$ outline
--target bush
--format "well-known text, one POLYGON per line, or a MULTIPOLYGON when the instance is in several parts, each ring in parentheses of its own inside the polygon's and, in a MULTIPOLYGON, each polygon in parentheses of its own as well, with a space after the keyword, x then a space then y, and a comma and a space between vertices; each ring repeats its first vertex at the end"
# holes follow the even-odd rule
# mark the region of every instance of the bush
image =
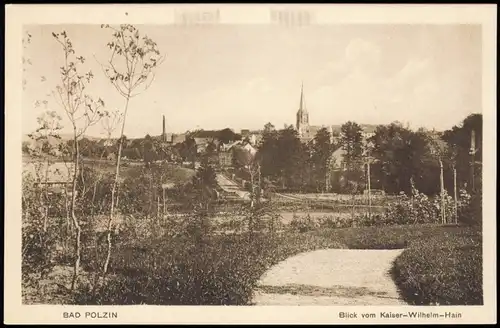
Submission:
POLYGON ((200 234, 199 219, 193 217, 179 222, 167 222, 160 227, 150 220, 142 219, 144 224, 137 225, 135 231, 130 227, 121 235, 113 255, 108 283, 93 296, 89 288, 81 289, 75 301, 80 304, 145 304, 176 305, 243 305, 249 302, 258 279, 269 265, 270 255, 275 247, 272 239, 257 233, 250 240, 247 234, 237 235, 216 235, 212 233, 200 234))
POLYGON ((447 305, 483 305, 482 258, 481 233, 478 229, 471 232, 469 229, 467 233, 438 236, 433 238, 413 241, 410 245, 395 262, 392 274, 402 293, 403 298, 412 305, 428 305, 432 304, 447 305))
MULTIPOLYGON (((442 204, 440 195, 431 198, 420 192, 412 185, 412 195, 410 198, 402 192, 396 201, 390 203, 382 221, 386 224, 414 224, 441 223, 441 210, 442 204)), ((447 222, 454 221, 454 199, 444 190, 444 201, 445 213, 447 222)), ((468 206, 470 196, 463 190, 461 190, 457 211, 468 206)))
POLYGON ((50 193, 50 190, 35 183, 35 179, 30 175, 23 176, 22 213, 22 272, 23 288, 30 287, 38 293, 41 293, 39 286, 40 281, 46 278, 53 268, 67 256, 68 241, 70 236, 70 224, 66 219, 64 196, 57 193, 50 193))
POLYGON ((459 209, 458 218, 459 222, 467 225, 471 225, 482 226, 482 192, 477 192, 470 196, 467 202, 459 209))
POLYGON ((309 214, 308 216, 303 217, 297 217, 295 214, 294 217, 290 223, 288 228, 292 231, 299 232, 301 233, 316 230, 320 226, 317 220, 312 219, 309 214))

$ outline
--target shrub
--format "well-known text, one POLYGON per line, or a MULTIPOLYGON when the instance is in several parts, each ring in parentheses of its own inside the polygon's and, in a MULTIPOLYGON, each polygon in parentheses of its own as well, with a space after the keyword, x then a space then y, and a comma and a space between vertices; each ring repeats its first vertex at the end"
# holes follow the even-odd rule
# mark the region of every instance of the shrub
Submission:
POLYGON ((470 195, 465 203, 459 208, 458 217, 459 222, 468 225, 473 225, 482 226, 482 192, 476 192, 471 197, 470 195))
POLYGON ((294 217, 290 223, 289 227, 291 231, 302 232, 306 232, 310 231, 315 230, 320 226, 317 220, 312 219, 309 214, 308 216, 302 217, 297 217, 295 214, 294 217))
POLYGON ((57 257, 63 255, 58 252, 58 247, 66 237, 65 222, 61 218, 64 208, 62 196, 57 194, 50 194, 48 189, 35 184, 35 179, 30 175, 23 176, 22 219, 22 274, 25 285, 35 285, 49 273, 56 264, 57 257))
POLYGON ((482 257, 481 234, 479 230, 475 230, 471 233, 438 236, 433 238, 413 241, 408 249, 403 252, 401 256, 396 259, 392 273, 396 282, 400 289, 405 300, 413 305, 427 305, 431 304, 448 305, 483 305, 482 257))
MULTIPOLYGON (((386 224, 414 224, 437 223, 441 222, 440 214, 442 205, 441 196, 430 197, 420 192, 412 185, 412 196, 409 197, 402 192, 396 200, 390 203, 382 221, 386 224)), ((452 197, 447 194, 446 189, 444 192, 444 203, 446 218, 448 222, 453 221, 454 211, 454 201, 452 197)), ((468 194, 463 190, 460 191, 460 201, 458 206, 458 210, 468 206, 469 198, 468 194)))
POLYGON ((93 296, 89 288, 81 289, 75 301, 80 304, 139 304, 212 305, 229 305, 248 304, 257 280, 269 265, 274 244, 272 239, 256 232, 250 240, 248 234, 236 235, 216 235, 212 233, 200 234, 200 219, 192 217, 176 222, 166 222, 159 227, 152 220, 142 219, 143 223, 134 229, 130 226, 120 235, 110 268, 110 276, 107 284, 93 296))

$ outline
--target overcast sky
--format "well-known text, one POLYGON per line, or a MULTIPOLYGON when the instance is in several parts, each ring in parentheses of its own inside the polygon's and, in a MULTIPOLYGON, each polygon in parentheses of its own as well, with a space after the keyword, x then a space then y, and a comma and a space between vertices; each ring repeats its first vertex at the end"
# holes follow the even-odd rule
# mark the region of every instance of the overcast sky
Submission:
MULTIPOLYGON (((294 124, 300 96, 300 87, 303 80, 306 103, 312 125, 341 124, 348 120, 370 124, 388 123, 395 121, 407 122, 413 127, 446 129, 458 123, 468 114, 481 112, 481 26, 465 25, 330 25, 295 28, 261 25, 225 25, 197 27, 162 25, 137 25, 140 31, 155 40, 166 59, 157 72, 155 81, 148 90, 131 101, 125 132, 128 137, 142 137, 146 134, 160 134, 162 115, 166 116, 167 132, 182 132, 194 128, 215 129, 230 127, 238 131, 242 129, 260 129, 269 121, 280 129, 285 123, 294 124)), ((50 33, 66 30, 77 53, 87 58, 85 66, 94 72, 95 78, 89 91, 93 96, 103 98, 109 110, 123 108, 124 101, 104 77, 94 57, 104 62, 108 56, 107 42, 111 40, 110 31, 101 29, 98 25, 41 25, 25 27, 33 37, 24 54, 32 63, 24 72, 27 82, 23 100, 23 133, 31 132, 37 125, 36 116, 44 109, 33 106, 36 100, 49 99, 48 108, 63 112, 52 99, 45 96, 57 85, 59 69, 63 64, 63 52, 50 33)), ((98 136, 102 132, 97 124, 87 134, 98 136)), ((68 121, 62 124, 68 129, 68 121)))

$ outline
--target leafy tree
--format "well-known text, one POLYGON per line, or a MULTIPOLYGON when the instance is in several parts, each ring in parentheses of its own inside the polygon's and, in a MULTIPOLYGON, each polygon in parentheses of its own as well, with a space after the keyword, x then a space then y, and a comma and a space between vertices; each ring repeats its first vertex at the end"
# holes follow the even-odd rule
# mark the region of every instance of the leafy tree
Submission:
POLYGON ((283 188, 288 187, 296 188, 301 186, 301 171, 304 167, 304 149, 297 132, 292 126, 291 126, 279 131, 276 150, 277 155, 276 162, 277 169, 279 170, 281 180, 283 188))
POLYGON ((240 169, 244 168, 249 165, 252 161, 253 159, 253 155, 247 150, 241 146, 237 145, 232 148, 233 156, 232 155, 233 163, 233 167, 240 169))
POLYGON ((279 173, 276 165, 278 141, 278 133, 275 128, 271 123, 267 123, 264 128, 262 139, 258 149, 259 156, 261 159, 262 175, 271 179, 276 179, 279 173))
POLYGON ((192 167, 194 170, 196 162, 197 158, 197 145, 195 139, 191 136, 186 136, 186 138, 182 143, 180 149, 181 157, 185 160, 189 161, 192 163, 192 167))
MULTIPOLYGON (((340 144, 345 153, 344 156, 343 161, 347 170, 345 177, 346 183, 346 188, 350 183, 350 181, 359 182, 362 177, 361 164, 362 166, 363 144, 362 129, 360 125, 354 122, 348 121, 341 126, 340 140, 340 144)), ((353 188, 349 187, 348 189, 354 190, 353 188)))
POLYGON ((311 143, 301 143, 296 158, 296 166, 297 168, 295 189, 299 189, 301 192, 305 188, 309 189, 314 188, 313 190, 318 190, 319 187, 318 184, 324 184, 325 178, 324 176, 317 181, 314 178, 314 166, 312 160, 311 161, 312 156, 311 143))
POLYGON ((267 123, 264 128, 263 135, 258 148, 257 156, 259 160, 262 176, 269 182, 274 181, 280 185, 282 189, 302 190, 310 182, 309 165, 309 161, 310 155, 308 146, 300 141, 297 132, 293 126, 289 126, 277 132, 271 123, 267 123))
POLYGON ((318 131, 313 140, 312 149, 312 162, 313 164, 315 180, 322 191, 327 191, 327 188, 329 176, 328 174, 330 169, 329 164, 330 158, 332 154, 333 150, 333 145, 331 141, 331 133, 325 128, 323 128, 318 131))
POLYGON ((209 142, 205 150, 206 154, 210 156, 216 154, 217 148, 217 147, 214 141, 213 140, 209 142))
POLYGON ((414 179, 416 185, 419 190, 425 190, 430 193, 438 190, 439 184, 431 184, 429 174, 438 174, 437 176, 433 176, 434 181, 439 181, 439 169, 438 163, 431 155, 429 145, 429 135, 424 131, 420 131, 414 132, 409 129, 404 127, 399 122, 395 122, 388 125, 381 125, 376 128, 375 134, 371 139, 373 146, 372 154, 376 162, 373 166, 372 175, 381 182, 383 188, 390 193, 398 193, 402 191, 408 194, 412 192, 411 180, 414 179), (436 170, 429 170, 430 165, 438 168, 436 170))
POLYGON ((480 171, 481 165, 476 164, 482 162, 482 114, 471 114, 464 119, 460 124, 452 127, 452 129, 448 130, 443 133, 442 139, 446 141, 449 146, 455 151, 455 156, 454 161, 456 162, 457 178, 458 184, 461 188, 467 184, 471 186, 471 165, 472 157, 470 153, 472 131, 474 130, 475 138, 476 152, 474 155, 474 161, 478 169, 476 173, 476 180, 480 185, 481 179, 480 171))
POLYGON ((150 135, 148 134, 144 137, 143 144, 143 156, 146 167, 149 168, 156 157, 156 152, 154 146, 153 141, 150 135))
POLYGON ((216 190, 218 186, 215 169, 209 162, 207 158, 203 158, 201 164, 192 180, 192 184, 194 191, 195 198, 193 201, 193 205, 198 205, 203 206, 205 210, 209 210, 213 204, 213 201, 217 199, 217 194, 216 190))
POLYGON ((207 145, 204 155, 209 163, 211 165, 215 167, 218 163, 217 148, 217 144, 216 146, 215 140, 211 140, 207 145))

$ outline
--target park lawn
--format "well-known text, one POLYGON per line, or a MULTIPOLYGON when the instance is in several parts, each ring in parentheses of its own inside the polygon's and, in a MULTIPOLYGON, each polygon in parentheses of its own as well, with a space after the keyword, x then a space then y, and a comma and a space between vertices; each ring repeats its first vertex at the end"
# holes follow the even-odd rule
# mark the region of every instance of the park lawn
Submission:
MULTIPOLYGON (((166 181, 176 184, 182 184, 190 180, 195 173, 193 169, 186 168, 176 164, 168 163, 156 164, 155 162, 153 170, 163 170, 166 181)), ((144 163, 140 161, 122 161, 120 165, 120 175, 124 178, 140 175, 145 168, 144 163)), ((89 159, 85 159, 84 164, 100 170, 103 173, 114 174, 116 169, 116 162, 109 160, 89 159)))
POLYGON ((231 305, 246 305, 251 301, 252 293, 260 276, 273 265, 289 257, 302 252, 328 248, 373 249, 406 249, 396 261, 392 273, 404 299, 411 304, 482 304, 481 257, 481 233, 477 229, 466 227, 430 225, 373 227, 315 230, 302 233, 286 231, 278 235, 271 235, 267 233, 255 234, 250 238, 247 234, 235 235, 217 235, 211 234, 190 236, 180 232, 190 228, 181 226, 157 227, 152 234, 147 222, 138 235, 135 231, 130 238, 122 238, 116 248, 111 267, 113 279, 105 290, 93 298, 84 292, 78 296, 77 304, 86 304, 231 305), (195 239, 200 238, 197 245, 195 239))

